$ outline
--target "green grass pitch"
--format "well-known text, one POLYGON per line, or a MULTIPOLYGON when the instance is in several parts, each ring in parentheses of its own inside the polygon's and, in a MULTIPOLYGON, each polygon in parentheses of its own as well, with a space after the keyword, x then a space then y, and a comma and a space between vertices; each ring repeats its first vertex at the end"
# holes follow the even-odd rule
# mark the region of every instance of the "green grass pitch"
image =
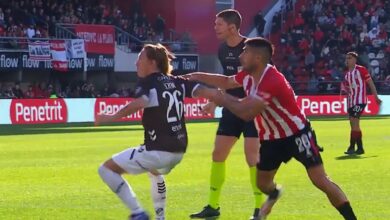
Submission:
MULTIPOLYGON (((0 220, 27 219, 52 219, 75 220, 126 219, 129 213, 125 207, 100 179, 97 173, 98 166, 113 154, 122 150, 129 146, 135 146, 142 142, 142 128, 138 125, 121 125, 97 127, 81 125, 65 126, 0 126, 0 220)), ((348 196, 359 219, 366 220, 383 220, 390 219, 390 118, 363 118, 361 123, 366 151, 365 155, 357 157, 345 157, 343 153, 347 146, 349 135, 348 121, 343 119, 325 120, 313 120, 312 124, 316 131, 320 145, 326 148, 322 155, 324 160, 326 170, 333 180, 339 184, 348 196)), ((202 208, 207 203, 209 171, 215 131, 217 126, 217 122, 205 122, 201 123, 188 123, 189 145, 185 159, 166 177, 168 189, 167 220, 187 220, 189 214, 202 208)), ((286 165, 282 165, 275 180, 284 186, 284 195, 274 208, 268 220, 316 220, 341 219, 338 213, 329 203, 325 195, 311 185, 303 167, 297 162, 292 160, 286 165)), ((235 220, 248 219, 254 208, 249 181, 249 171, 246 166, 241 139, 234 148, 227 162, 227 177, 222 194, 221 203, 221 220, 230 219, 235 220)), ((144 207, 151 213, 153 207, 150 198, 149 181, 147 175, 126 176, 144 207)))

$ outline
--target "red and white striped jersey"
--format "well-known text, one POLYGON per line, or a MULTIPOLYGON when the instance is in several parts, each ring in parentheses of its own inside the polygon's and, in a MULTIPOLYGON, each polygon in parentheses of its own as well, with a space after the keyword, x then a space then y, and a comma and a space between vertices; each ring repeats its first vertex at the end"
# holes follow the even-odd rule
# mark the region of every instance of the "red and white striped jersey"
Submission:
POLYGON ((255 118, 255 123, 259 132, 259 136, 260 140, 274 140, 289 137, 297 133, 305 127, 307 123, 306 117, 297 104, 294 91, 283 75, 273 65, 267 65, 257 85, 255 85, 254 78, 246 72, 239 72, 235 77, 236 82, 243 86, 248 96, 249 95, 259 96, 269 103, 263 112, 255 118))
POLYGON ((355 65, 355 67, 352 71, 348 71, 345 75, 345 79, 344 84, 345 89, 348 94, 348 108, 352 107, 358 104, 365 104, 367 103, 366 82, 367 80, 371 79, 371 77, 368 71, 365 67, 359 65, 355 65))

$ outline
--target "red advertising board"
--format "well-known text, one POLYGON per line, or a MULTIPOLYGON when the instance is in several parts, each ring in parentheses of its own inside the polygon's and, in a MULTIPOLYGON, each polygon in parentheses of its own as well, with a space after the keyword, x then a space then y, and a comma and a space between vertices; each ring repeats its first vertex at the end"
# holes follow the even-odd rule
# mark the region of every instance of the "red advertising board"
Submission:
MULTIPOLYGON (((303 112, 308 116, 328 116, 347 115, 347 108, 348 110, 347 102, 347 98, 344 96, 297 96, 297 102, 303 112)), ((364 115, 376 115, 379 111, 379 107, 375 101, 375 99, 372 95, 368 95, 368 102, 366 107, 364 111, 364 115)))
POLYGON ((214 114, 212 115, 204 115, 201 113, 201 109, 204 105, 208 103, 208 101, 207 99, 199 98, 186 98, 184 102, 184 106, 185 118, 188 119, 201 119, 214 118, 214 114))
MULTIPOLYGON (((97 98, 95 104, 94 113, 95 119, 98 114, 114 114, 122 108, 132 101, 132 98, 97 98)), ((199 119, 214 118, 214 115, 202 115, 200 110, 203 105, 207 103, 207 99, 202 99, 186 98, 184 104, 185 119, 199 119)), ((126 121, 142 121, 142 112, 140 111, 123 118, 119 121, 125 122, 126 121)))
POLYGON ((59 123, 67 123, 67 108, 65 103, 63 99, 13 99, 10 106, 10 116, 12 124, 36 124, 59 123))
POLYGON ((85 40, 85 48, 87 53, 105 54, 109 54, 114 55, 115 51, 115 30, 113 26, 109 25, 96 25, 77 24, 75 27, 75 32, 77 36, 85 40))
MULTIPOLYGON (((133 100, 132 98, 97 98, 95 103, 94 112, 95 119, 97 115, 102 114, 114 114, 133 100)), ((142 113, 143 112, 139 111, 137 112, 132 114, 125 117, 118 121, 124 121, 122 122, 129 121, 140 121, 142 118, 142 113)))

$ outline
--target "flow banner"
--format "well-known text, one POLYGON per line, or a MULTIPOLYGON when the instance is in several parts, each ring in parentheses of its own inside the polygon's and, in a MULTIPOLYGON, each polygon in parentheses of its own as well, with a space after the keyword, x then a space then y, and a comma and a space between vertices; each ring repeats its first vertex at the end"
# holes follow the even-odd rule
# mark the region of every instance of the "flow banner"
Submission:
POLYGON ((86 60, 87 66, 87 71, 114 71, 114 66, 115 64, 114 59, 114 55, 102 54, 98 54, 88 53, 87 56, 87 62, 86 60))
POLYGON ((0 72, 11 72, 21 70, 23 70, 31 72, 40 71, 42 72, 49 71, 54 68, 56 61, 60 61, 61 65, 57 65, 57 71, 60 67, 63 70, 76 71, 80 72, 84 70, 85 63, 83 58, 71 58, 64 62, 63 57, 64 53, 56 53, 55 57, 52 62, 52 60, 46 60, 48 61, 30 59, 28 52, 16 52, 0 51, 0 72))
POLYGON ((199 67, 199 60, 198 55, 186 54, 176 54, 176 59, 172 60, 171 63, 173 67, 174 74, 177 75, 181 75, 189 73, 198 71, 199 67))

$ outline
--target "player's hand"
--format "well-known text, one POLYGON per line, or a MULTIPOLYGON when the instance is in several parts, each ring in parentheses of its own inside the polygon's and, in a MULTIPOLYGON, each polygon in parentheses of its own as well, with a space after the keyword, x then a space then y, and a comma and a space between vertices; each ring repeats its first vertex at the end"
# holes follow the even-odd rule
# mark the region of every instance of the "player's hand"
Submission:
POLYGON ((214 113, 217 105, 213 102, 208 102, 208 103, 204 105, 201 109, 201 113, 205 115, 215 114, 214 113))
POLYGON ((180 76, 188 80, 193 81, 197 81, 197 78, 195 73, 191 73, 183 75, 180 76))
POLYGON ((208 93, 205 97, 207 97, 209 100, 217 105, 222 106, 222 105, 224 98, 224 92, 222 90, 218 89, 208 89, 209 92, 208 93))

